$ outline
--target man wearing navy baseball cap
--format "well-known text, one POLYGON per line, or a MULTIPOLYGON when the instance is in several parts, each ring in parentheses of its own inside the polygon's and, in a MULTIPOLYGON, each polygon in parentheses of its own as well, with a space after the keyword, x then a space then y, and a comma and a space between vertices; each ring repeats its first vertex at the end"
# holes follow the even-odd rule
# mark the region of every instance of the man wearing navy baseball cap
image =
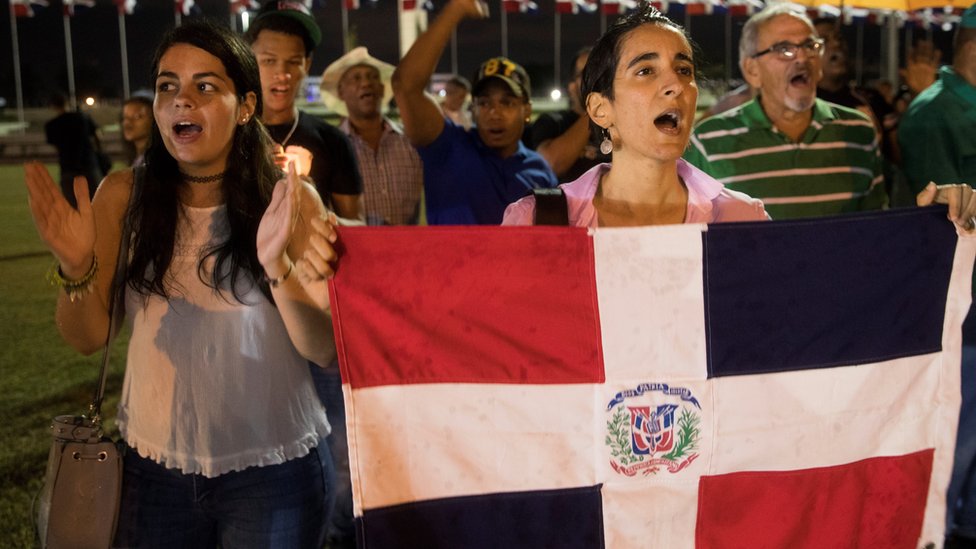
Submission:
MULTIPOLYGON (((899 123, 898 136, 902 157, 902 167, 914 192, 919 192, 931 181, 939 185, 963 183, 976 187, 976 3, 964 11, 954 42, 952 65, 940 67, 937 81, 921 92, 912 102, 899 123)), ((947 496, 947 549, 976 548, 976 308, 971 308, 963 328, 961 387, 962 397, 953 470, 947 496)))
POLYGON ((456 27, 465 18, 479 19, 487 16, 486 7, 478 0, 450 0, 440 15, 417 40, 402 60, 393 77, 394 94, 399 107, 405 134, 417 149, 424 164, 424 182, 427 222, 434 225, 500 224, 506 206, 529 193, 534 188, 548 188, 557 185, 556 177, 542 158, 521 143, 521 136, 531 114, 531 89, 528 75, 523 67, 506 57, 491 58, 480 65, 473 86, 473 112, 476 128, 467 131, 444 117, 437 102, 425 91, 438 60, 456 27))

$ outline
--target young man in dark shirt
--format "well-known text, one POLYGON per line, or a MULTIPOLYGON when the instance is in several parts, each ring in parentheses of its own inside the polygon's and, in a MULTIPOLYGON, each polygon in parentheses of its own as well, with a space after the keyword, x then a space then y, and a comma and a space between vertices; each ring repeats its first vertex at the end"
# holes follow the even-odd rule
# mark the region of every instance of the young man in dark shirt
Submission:
POLYGON ((362 183, 353 151, 347 139, 338 129, 319 119, 301 112, 296 107, 295 100, 311 65, 313 49, 321 42, 321 32, 315 20, 303 2, 271 0, 265 3, 244 36, 258 61, 262 83, 263 109, 261 117, 275 143, 276 157, 284 169, 288 159, 298 159, 299 171, 313 180, 324 202, 343 218, 364 220, 364 209, 362 203, 362 183))

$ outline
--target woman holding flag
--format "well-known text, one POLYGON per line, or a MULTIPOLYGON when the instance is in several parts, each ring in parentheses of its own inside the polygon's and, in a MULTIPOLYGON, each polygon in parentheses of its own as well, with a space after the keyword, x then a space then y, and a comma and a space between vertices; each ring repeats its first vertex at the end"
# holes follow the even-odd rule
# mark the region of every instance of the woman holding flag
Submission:
MULTIPOLYGON (((561 186, 567 200, 570 225, 590 227, 652 225, 769 219, 761 202, 738 192, 726 190, 723 185, 681 159, 690 137, 696 111, 698 92, 693 48, 683 29, 647 3, 641 3, 635 11, 619 20, 597 42, 583 71, 580 92, 592 126, 602 135, 601 152, 612 155, 612 162, 595 166, 576 180, 561 186)), ((534 197, 526 197, 508 207, 502 224, 515 225, 533 224, 537 202, 534 197)))
MULTIPOLYGON (((683 29, 648 3, 642 1, 636 10, 616 22, 597 42, 583 71, 580 94, 594 129, 602 135, 601 151, 612 155, 612 162, 595 166, 575 181, 560 186, 567 200, 569 225, 587 227, 634 226, 769 220, 761 201, 731 190, 680 158, 688 145, 696 111, 698 94, 694 49, 683 29)), ((944 203, 949 205, 949 218, 963 228, 972 228, 976 207, 976 191, 967 185, 930 186, 917 195, 918 204, 944 203)), ((535 223, 536 198, 530 195, 509 206, 504 214, 503 225, 527 225, 535 223)))

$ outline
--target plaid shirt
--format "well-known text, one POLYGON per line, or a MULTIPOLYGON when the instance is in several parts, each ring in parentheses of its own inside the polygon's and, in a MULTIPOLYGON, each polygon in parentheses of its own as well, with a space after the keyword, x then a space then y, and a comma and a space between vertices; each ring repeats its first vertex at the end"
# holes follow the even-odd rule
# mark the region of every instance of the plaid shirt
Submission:
POLYGON ((363 182, 367 225, 395 225, 416 224, 418 220, 420 198, 423 185, 423 170, 422 163, 413 146, 392 121, 384 118, 384 129, 378 149, 374 151, 359 135, 354 132, 348 119, 344 119, 338 128, 348 136, 354 150, 363 182))

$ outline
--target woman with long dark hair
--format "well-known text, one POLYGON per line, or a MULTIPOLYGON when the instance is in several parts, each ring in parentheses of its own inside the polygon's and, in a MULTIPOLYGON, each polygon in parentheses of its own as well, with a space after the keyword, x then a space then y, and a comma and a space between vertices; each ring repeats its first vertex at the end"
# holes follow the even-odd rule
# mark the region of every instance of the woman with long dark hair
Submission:
POLYGON ((284 180, 272 161, 267 134, 260 122, 261 88, 257 65, 249 48, 227 29, 199 22, 173 29, 158 47, 152 66, 155 91, 153 133, 144 171, 125 170, 109 174, 90 203, 84 186, 76 181, 77 209, 71 208, 41 164, 27 164, 26 173, 32 212, 42 238, 59 262, 57 323, 64 340, 86 355, 102 347, 109 329, 110 284, 117 260, 127 261, 123 311, 132 331, 117 422, 127 446, 118 546, 201 547, 311 547, 320 544, 325 502, 323 466, 314 448, 330 429, 312 384, 305 360, 328 365, 335 354, 324 282, 304 256, 320 260, 310 245, 310 219, 324 232, 324 206, 315 191, 291 170, 284 180), (117 258, 122 237, 131 241, 127 257, 117 258), (132 232, 122 235, 126 215, 132 232))

